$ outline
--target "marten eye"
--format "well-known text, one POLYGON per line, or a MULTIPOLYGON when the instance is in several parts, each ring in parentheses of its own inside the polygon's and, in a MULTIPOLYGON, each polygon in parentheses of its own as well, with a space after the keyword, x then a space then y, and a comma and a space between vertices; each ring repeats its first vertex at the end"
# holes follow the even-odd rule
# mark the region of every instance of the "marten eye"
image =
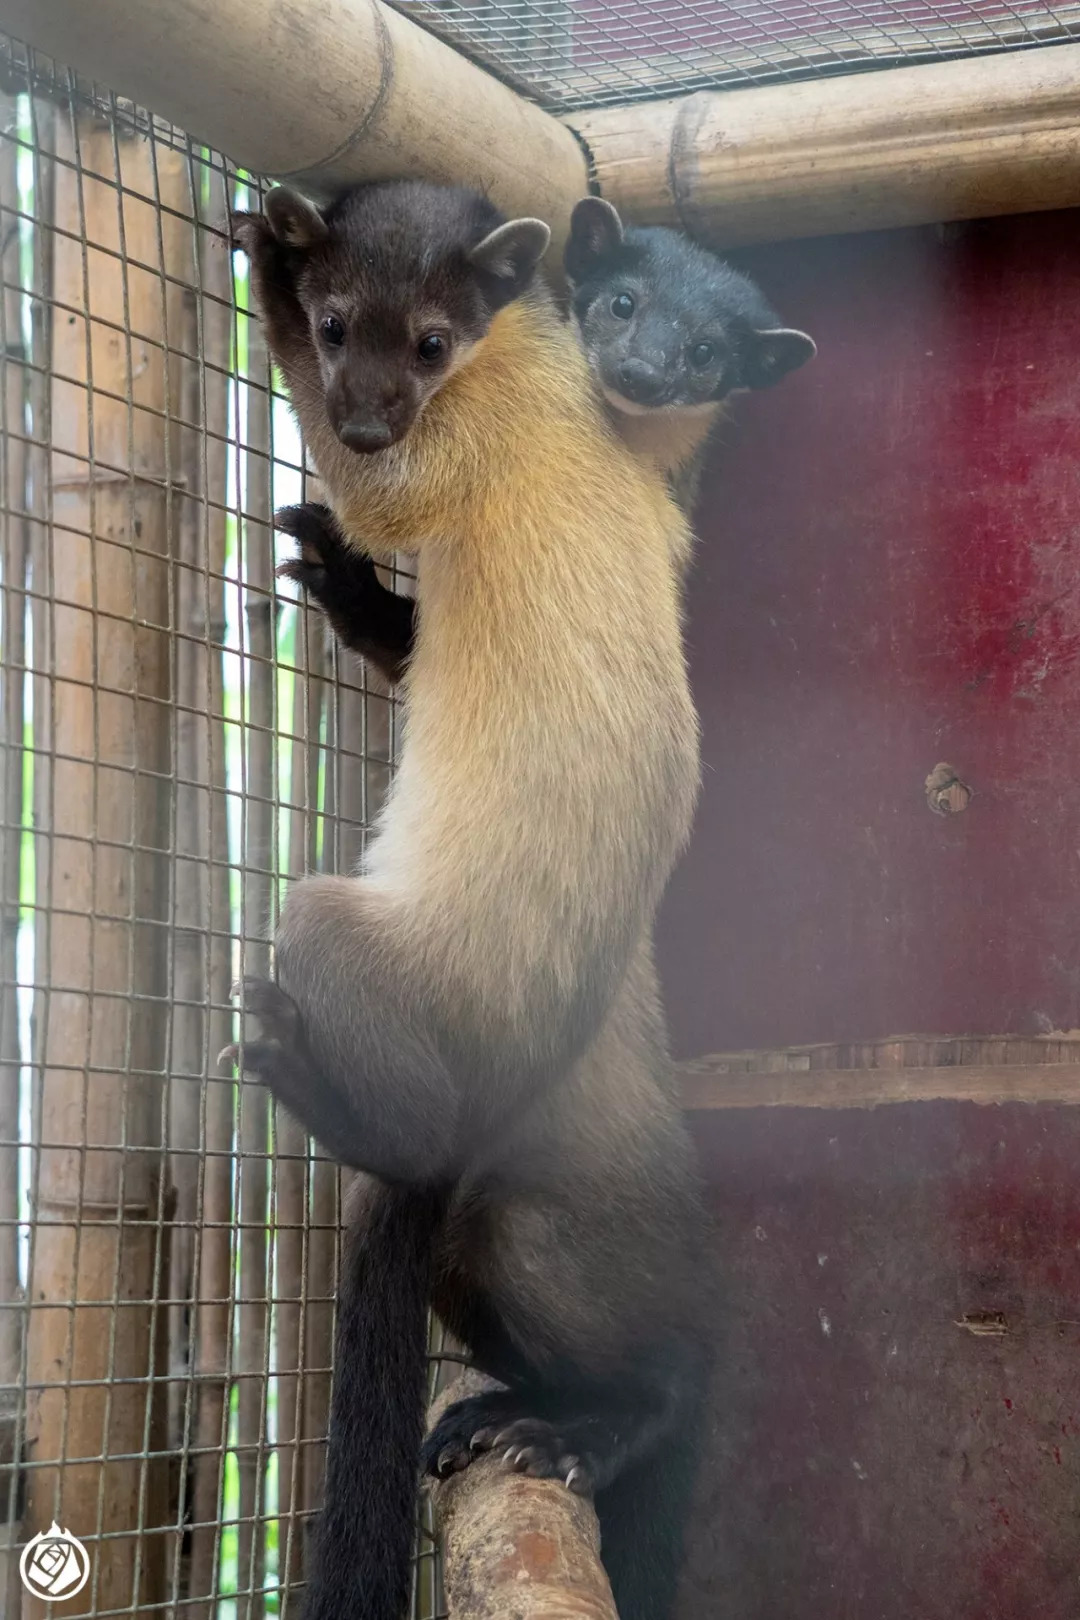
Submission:
POLYGON ((621 320, 628 320, 632 315, 635 308, 635 300, 629 293, 623 292, 616 295, 611 301, 610 308, 612 315, 621 320))
POLYGON ((420 360, 428 364, 432 364, 444 358, 447 346, 443 337, 437 333, 430 333, 421 338, 417 346, 417 353, 420 360))
POLYGON ((716 350, 713 344, 706 342, 701 342, 694 346, 690 355, 691 366, 695 369, 703 369, 710 365, 716 356, 716 350))
POLYGON ((324 342, 330 346, 340 346, 344 343, 346 334, 343 322, 337 317, 333 315, 327 315, 320 324, 320 334, 324 342))

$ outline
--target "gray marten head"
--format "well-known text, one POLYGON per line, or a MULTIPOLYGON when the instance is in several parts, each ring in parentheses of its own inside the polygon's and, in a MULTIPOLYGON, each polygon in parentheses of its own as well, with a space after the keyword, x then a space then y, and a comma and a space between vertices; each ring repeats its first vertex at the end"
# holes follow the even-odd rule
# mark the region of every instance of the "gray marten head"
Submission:
POLYGON ((366 184, 350 190, 324 211, 286 186, 269 192, 263 215, 234 215, 233 228, 239 244, 260 267, 264 280, 292 291, 308 323, 331 426, 344 446, 358 453, 375 453, 400 440, 455 369, 465 362, 499 310, 526 290, 549 242, 549 227, 535 219, 506 220, 487 199, 471 190, 408 181, 366 184))
POLYGON ((737 390, 770 387, 817 352, 811 337, 782 325, 753 282, 680 233, 665 228, 626 228, 612 204, 591 196, 575 205, 564 266, 572 291, 572 309, 589 362, 610 403, 624 411, 710 406, 737 390))

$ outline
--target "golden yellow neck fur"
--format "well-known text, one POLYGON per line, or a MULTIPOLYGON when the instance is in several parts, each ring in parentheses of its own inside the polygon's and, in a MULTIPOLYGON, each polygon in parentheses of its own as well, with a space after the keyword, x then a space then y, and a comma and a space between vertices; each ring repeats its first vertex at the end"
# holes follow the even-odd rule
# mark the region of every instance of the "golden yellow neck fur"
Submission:
MULTIPOLYGON (((352 455, 330 430, 313 353, 302 343, 277 353, 328 498, 349 541, 371 552, 412 551, 419 557, 419 620, 409 673, 404 747, 361 877, 334 890, 361 937, 369 927, 419 975, 427 1000, 457 1027, 464 1016, 508 1030, 543 1031, 556 1008, 611 991, 647 944, 655 909, 690 827, 698 784, 698 737, 681 644, 680 579, 690 535, 661 475, 634 456, 612 429, 576 337, 541 292, 509 306, 399 444, 372 457, 352 455)), ((294 920, 304 885, 286 911, 294 920)))

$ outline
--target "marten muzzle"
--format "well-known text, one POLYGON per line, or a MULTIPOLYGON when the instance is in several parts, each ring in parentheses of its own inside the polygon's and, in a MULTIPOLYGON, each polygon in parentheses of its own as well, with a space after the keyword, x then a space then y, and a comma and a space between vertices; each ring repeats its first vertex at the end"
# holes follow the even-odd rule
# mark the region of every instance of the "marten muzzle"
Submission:
POLYGON ((421 404, 413 379, 405 372, 396 368, 366 364, 343 367, 326 392, 326 407, 329 421, 341 443, 349 450, 359 454, 371 454, 385 449, 402 438, 413 424, 421 404))

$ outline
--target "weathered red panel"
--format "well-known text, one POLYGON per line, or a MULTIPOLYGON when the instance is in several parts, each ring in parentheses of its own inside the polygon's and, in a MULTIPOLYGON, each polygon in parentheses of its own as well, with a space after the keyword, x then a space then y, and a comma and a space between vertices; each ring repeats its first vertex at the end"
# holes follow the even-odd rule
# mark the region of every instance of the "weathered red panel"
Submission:
POLYGON ((721 1110, 694 1121, 719 1223, 716 1251, 724 1293, 717 1385, 681 1617, 689 1620, 1077 1620, 1080 1602, 1080 1110, 931 1103, 865 1111, 721 1110), (960 1322, 994 1313, 1005 1316, 1004 1336, 976 1336, 960 1322))
POLYGON ((705 730, 705 793, 692 850, 675 878, 661 925, 661 958, 676 1047, 681 1055, 803 1041, 872 1038, 906 1031, 1020 1033, 1080 1026, 1080 614, 1080 215, 1070 213, 785 245, 743 256, 788 319, 819 339, 819 358, 773 393, 744 400, 706 481, 688 623, 692 672, 705 730), (976 794, 965 813, 944 819, 927 810, 923 779, 940 760, 952 763, 976 794))

